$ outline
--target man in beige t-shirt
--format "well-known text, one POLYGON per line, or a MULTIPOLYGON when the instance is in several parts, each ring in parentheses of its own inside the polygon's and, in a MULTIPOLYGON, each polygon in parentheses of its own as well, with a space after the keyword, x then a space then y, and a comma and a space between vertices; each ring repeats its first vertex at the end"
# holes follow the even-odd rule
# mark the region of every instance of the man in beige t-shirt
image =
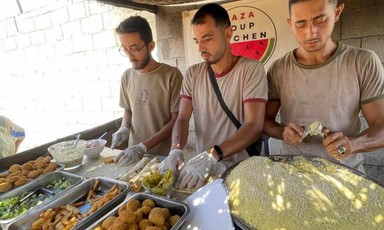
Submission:
POLYGON ((193 112, 196 136, 195 150, 197 155, 192 158, 181 170, 180 175, 175 186, 181 189, 186 188, 196 188, 201 187, 219 160, 232 164, 245 159, 248 155, 244 149, 261 137, 264 119, 265 107, 267 96, 267 83, 265 71, 261 63, 247 58, 234 56, 231 51, 230 40, 232 36, 232 30, 228 14, 224 8, 217 4, 208 4, 199 9, 192 20, 192 28, 196 45, 205 62, 194 65, 188 68, 182 87, 179 114, 172 135, 173 148, 169 155, 161 164, 159 168, 162 170, 170 168, 176 172, 178 164, 183 164, 182 150, 187 141, 189 120, 193 112), (211 67, 224 101, 229 109, 242 125, 238 130, 220 106, 211 83, 208 72, 211 67))
POLYGON ((113 136, 111 148, 118 146, 129 138, 129 147, 119 154, 115 160, 120 165, 127 165, 132 164, 140 160, 145 153, 157 155, 167 155, 171 146, 171 132, 178 113, 179 99, 179 95, 182 82, 182 74, 177 68, 161 63, 155 61, 151 54, 155 46, 152 36, 152 32, 147 20, 139 16, 132 16, 121 22, 117 28, 116 31, 119 36, 121 44, 120 53, 128 57, 133 67, 125 71, 121 79, 120 98, 120 106, 124 109, 124 113, 121 127, 113 136))
POLYGON ((300 46, 273 63, 267 74, 269 87, 268 99, 264 132, 271 137, 283 140, 280 154, 296 155, 319 156, 334 162, 338 162, 364 172, 362 152, 372 151, 384 147, 384 71, 379 59, 373 51, 356 48, 332 41, 331 36, 334 25, 339 18, 344 7, 344 4, 337 5, 337 0, 311 0, 307 1, 289 0, 290 16, 288 22, 300 46), (317 136, 304 137, 304 127, 309 126, 313 121, 318 121, 325 127, 322 131, 325 137, 317 136), (366 130, 360 132, 360 123, 359 114, 361 110, 369 126, 366 130), (281 124, 277 123, 275 119, 280 108, 281 124))

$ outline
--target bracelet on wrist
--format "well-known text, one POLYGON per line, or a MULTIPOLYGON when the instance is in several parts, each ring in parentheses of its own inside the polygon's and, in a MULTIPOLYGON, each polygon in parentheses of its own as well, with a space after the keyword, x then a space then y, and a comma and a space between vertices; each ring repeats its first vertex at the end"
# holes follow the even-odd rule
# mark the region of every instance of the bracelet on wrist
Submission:
POLYGON ((221 149, 218 145, 214 145, 214 147, 213 147, 216 153, 219 158, 218 162, 219 161, 221 161, 222 160, 224 156, 223 157, 223 153, 221 149))

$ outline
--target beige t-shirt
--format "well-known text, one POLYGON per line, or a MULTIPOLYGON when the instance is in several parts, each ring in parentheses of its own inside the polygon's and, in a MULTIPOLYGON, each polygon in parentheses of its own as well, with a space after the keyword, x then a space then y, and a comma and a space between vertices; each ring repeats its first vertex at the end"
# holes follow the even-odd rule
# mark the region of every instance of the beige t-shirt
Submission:
MULTIPOLYGON (((192 100, 196 137, 195 154, 198 154, 215 145, 219 144, 230 137, 236 132, 237 128, 228 117, 220 105, 217 98, 209 78, 207 64, 204 62, 192 66, 188 68, 183 84, 181 92, 181 97, 192 100)), ((244 103, 259 102, 266 103, 267 97, 267 83, 266 74, 263 66, 258 61, 240 57, 233 67, 230 71, 221 76, 215 76, 224 101, 233 114, 239 121, 242 125, 244 122, 244 103)), ((249 157, 245 150, 223 160, 223 162, 228 161, 234 163, 249 157)))
MULTIPOLYGON (((158 132, 165 125, 170 121, 172 112, 178 112, 179 99, 180 90, 183 78, 181 72, 176 68, 162 63, 157 69, 147 73, 141 73, 132 68, 125 71, 121 79, 120 98, 120 106, 131 111, 132 111, 131 127, 131 131, 129 139, 129 146, 137 144, 146 140, 158 132)), ((167 155, 171 147, 171 136, 151 149, 148 153, 159 155, 167 155)))
MULTIPOLYGON (((279 100, 281 104, 280 112, 282 125, 293 122, 303 126, 307 126, 316 120, 332 131, 341 131, 347 136, 355 136, 359 134, 361 125, 359 117, 360 105, 384 98, 384 71, 379 59, 373 51, 351 47, 339 43, 337 49, 332 57, 323 64, 312 66, 306 66, 297 62, 292 51, 288 53, 272 65, 268 72, 269 91, 268 96, 269 100, 279 100)), ((281 154, 287 154, 319 156, 334 162, 338 162, 327 154, 319 136, 313 136, 296 147, 282 143, 281 154)), ((355 154, 340 162, 348 166, 363 171, 362 163, 364 159, 362 154, 355 154)))

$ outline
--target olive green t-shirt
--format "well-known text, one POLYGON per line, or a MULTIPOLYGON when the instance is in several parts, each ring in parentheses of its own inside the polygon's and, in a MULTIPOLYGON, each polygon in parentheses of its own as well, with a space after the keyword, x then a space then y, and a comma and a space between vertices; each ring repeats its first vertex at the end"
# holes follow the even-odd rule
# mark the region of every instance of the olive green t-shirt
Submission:
MULTIPOLYGON (((172 112, 178 112, 180 96, 180 90, 183 78, 179 69, 162 63, 159 67, 147 73, 141 73, 132 68, 125 71, 121 79, 120 98, 120 106, 125 109, 132 111, 132 115, 129 142, 129 146, 135 145, 148 139, 160 131, 160 129, 170 121, 172 112)), ((156 155, 167 155, 171 147, 171 136, 147 152, 156 155)))
MULTIPOLYGON (((336 51, 329 60, 319 65, 308 66, 298 63, 294 56, 294 52, 290 52, 272 64, 268 72, 269 100, 279 100, 281 104, 280 110, 281 122, 285 126, 291 122, 306 126, 317 120, 331 131, 341 131, 347 136, 355 136, 359 134, 361 126, 359 115, 362 105, 379 99, 384 98, 384 73, 382 65, 378 57, 373 51, 357 48, 339 43, 336 51)), ((320 137, 315 136, 307 139, 297 147, 282 143, 281 154, 311 155, 323 157, 331 161, 337 161, 326 153, 320 137)), ((363 154, 354 154, 340 162, 353 168, 362 170, 363 154)))

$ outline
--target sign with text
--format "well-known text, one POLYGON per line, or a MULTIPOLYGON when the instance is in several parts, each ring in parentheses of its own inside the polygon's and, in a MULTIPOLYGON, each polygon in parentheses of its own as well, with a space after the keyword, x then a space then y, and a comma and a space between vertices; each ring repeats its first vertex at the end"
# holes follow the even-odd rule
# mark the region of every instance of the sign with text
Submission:
MULTIPOLYGON (((232 52, 236 55, 239 55, 258 60, 263 63, 266 70, 273 61, 282 56, 287 52, 298 46, 286 21, 288 17, 288 4, 286 0, 266 0, 252 1, 246 0, 244 1, 238 1, 222 5, 227 11, 230 17, 233 34, 231 41, 232 52)), ((187 66, 203 61, 196 45, 188 45, 194 44, 191 26, 191 21, 197 10, 184 12, 183 11, 184 34, 186 53, 186 62, 187 66)))

